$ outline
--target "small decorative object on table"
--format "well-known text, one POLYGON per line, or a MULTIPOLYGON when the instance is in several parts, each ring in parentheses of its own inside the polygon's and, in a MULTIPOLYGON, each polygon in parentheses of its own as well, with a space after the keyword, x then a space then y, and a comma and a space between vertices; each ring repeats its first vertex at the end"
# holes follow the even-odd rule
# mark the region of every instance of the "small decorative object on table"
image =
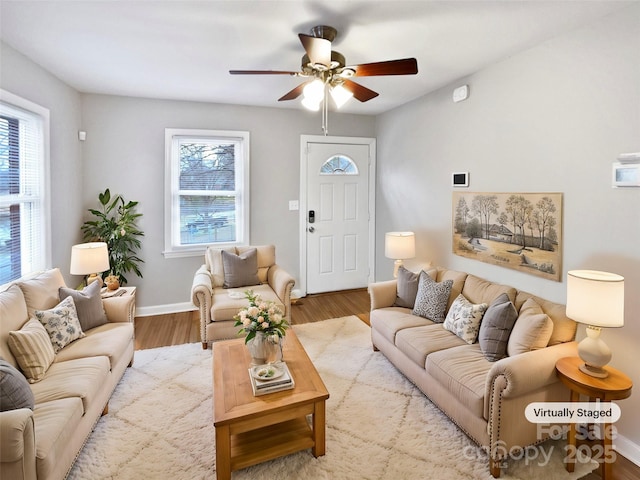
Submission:
POLYGON ((242 326, 238 334, 246 334, 245 341, 252 358, 252 365, 261 365, 273 363, 282 360, 282 344, 286 331, 289 326, 280 308, 273 302, 261 300, 259 295, 250 290, 246 290, 245 295, 249 302, 249 306, 241 311, 234 317, 236 326, 242 326))
POLYGON ((117 290, 120 286, 119 277, 114 275, 110 275, 105 278, 105 283, 108 290, 117 290))

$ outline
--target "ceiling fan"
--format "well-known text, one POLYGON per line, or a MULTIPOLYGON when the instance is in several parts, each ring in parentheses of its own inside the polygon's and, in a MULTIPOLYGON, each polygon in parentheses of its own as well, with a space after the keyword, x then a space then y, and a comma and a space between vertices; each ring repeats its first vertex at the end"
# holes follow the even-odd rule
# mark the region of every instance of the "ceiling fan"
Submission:
MULTIPOLYGON (((410 75, 418 73, 417 62, 415 58, 409 58, 355 65, 347 65, 344 55, 332 50, 332 42, 337 34, 337 30, 333 27, 321 25, 312 28, 309 35, 302 33, 298 35, 306 53, 302 58, 300 71, 258 70, 229 70, 230 75, 287 75, 303 77, 308 79, 277 100, 282 101, 293 100, 304 94, 303 105, 312 110, 318 110, 323 103, 323 112, 326 116, 327 108, 326 93, 329 92, 338 108, 352 96, 361 102, 365 102, 377 97, 378 93, 363 86, 351 80, 352 77, 380 76, 391 75, 410 75)), ((325 122, 323 128, 326 134, 325 122)))

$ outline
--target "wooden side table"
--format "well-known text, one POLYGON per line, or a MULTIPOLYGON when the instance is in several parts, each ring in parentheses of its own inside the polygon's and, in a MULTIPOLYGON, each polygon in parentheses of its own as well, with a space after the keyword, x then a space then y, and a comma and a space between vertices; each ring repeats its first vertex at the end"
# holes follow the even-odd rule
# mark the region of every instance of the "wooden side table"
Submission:
MULTIPOLYGON (((605 402, 624 399, 631 395, 632 385, 630 378, 620 371, 608 366, 603 367, 610 375, 605 378, 596 378, 579 371, 579 367, 584 361, 578 357, 566 357, 557 361, 556 366, 557 375, 563 384, 571 390, 570 402, 578 402, 581 394, 588 396, 591 401, 599 400, 605 402)), ((603 442, 602 480, 612 480, 612 467, 613 461, 608 461, 608 455, 612 450, 612 428, 610 423, 602 423, 603 442)), ((566 457, 566 468, 568 472, 573 472, 575 467, 576 443, 576 423, 570 423, 568 443, 569 451, 566 457)))

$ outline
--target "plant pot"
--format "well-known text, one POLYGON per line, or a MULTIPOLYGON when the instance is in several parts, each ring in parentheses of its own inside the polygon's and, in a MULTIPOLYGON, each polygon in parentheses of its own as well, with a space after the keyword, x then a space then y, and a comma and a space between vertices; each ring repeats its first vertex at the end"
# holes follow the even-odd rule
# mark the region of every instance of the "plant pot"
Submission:
POLYGON ((251 363, 253 365, 260 365, 274 363, 282 360, 282 352, 281 348, 282 340, 278 335, 266 335, 262 332, 256 332, 255 337, 247 342, 246 345, 252 358, 251 363))

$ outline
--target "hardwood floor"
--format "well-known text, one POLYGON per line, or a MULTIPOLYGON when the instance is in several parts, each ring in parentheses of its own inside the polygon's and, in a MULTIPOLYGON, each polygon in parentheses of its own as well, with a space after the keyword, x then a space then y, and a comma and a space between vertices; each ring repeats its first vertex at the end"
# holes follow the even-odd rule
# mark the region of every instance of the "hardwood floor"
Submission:
MULTIPOLYGON (((200 343, 200 331, 198 311, 171 314, 143 317, 136 317, 135 322, 135 340, 136 350, 188 343, 200 343)), ((296 301, 292 305, 292 324, 300 324, 351 315, 356 315, 369 325, 370 300, 366 289, 359 289, 340 292, 312 295, 296 301)), ((640 480, 640 467, 624 457, 618 454, 613 473, 613 480, 640 480)), ((590 474, 581 480, 597 480, 601 478, 599 474, 590 474)))

